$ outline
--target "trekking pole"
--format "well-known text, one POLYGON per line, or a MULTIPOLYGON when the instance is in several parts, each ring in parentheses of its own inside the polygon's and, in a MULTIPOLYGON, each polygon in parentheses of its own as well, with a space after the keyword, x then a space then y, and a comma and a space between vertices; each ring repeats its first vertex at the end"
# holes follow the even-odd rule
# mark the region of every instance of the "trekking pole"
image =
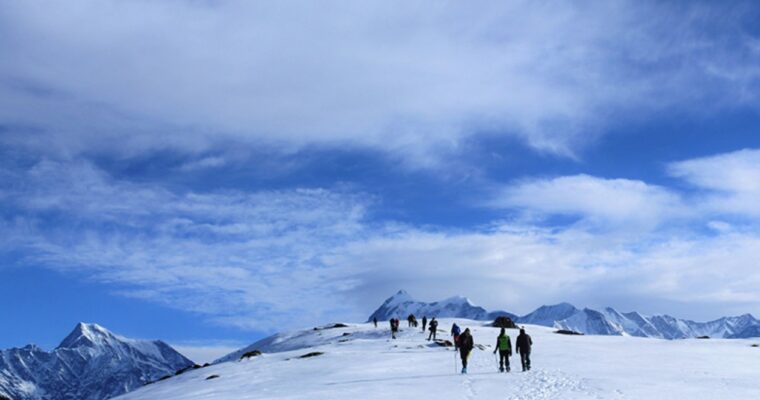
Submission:
POLYGON ((455 369, 454 373, 457 374, 458 369, 457 364, 457 352, 458 351, 454 350, 454 365, 455 369))

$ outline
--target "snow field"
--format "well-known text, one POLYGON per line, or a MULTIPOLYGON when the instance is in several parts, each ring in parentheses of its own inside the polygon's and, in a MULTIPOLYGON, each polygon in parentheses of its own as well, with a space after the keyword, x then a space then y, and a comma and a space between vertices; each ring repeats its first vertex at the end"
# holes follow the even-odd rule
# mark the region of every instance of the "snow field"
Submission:
MULTIPOLYGON (((401 398, 428 399, 641 399, 760 399, 760 349, 750 347, 752 340, 686 340, 674 341, 629 337, 595 336, 569 336, 554 334, 551 328, 526 326, 534 341, 533 370, 522 374, 518 357, 511 357, 512 374, 497 373, 496 359, 492 353, 498 329, 486 327, 479 321, 455 320, 461 326, 470 328, 477 344, 487 346, 484 351, 475 348, 470 360, 469 375, 455 374, 461 366, 454 350, 430 345, 421 330, 403 327, 398 340, 392 340, 385 322, 375 329, 370 323, 317 331, 307 330, 278 335, 260 342, 270 350, 289 349, 282 352, 265 354, 248 360, 225 362, 153 384, 123 396, 119 400, 178 399, 378 399, 401 398), (320 356, 304 359, 296 357, 314 351, 325 352, 320 356), (206 380, 209 375, 220 375, 218 379, 206 380)), ((454 319, 442 319, 439 328, 448 331, 454 319)), ((518 331, 508 330, 514 344, 518 331)), ((441 332, 438 338, 447 339, 449 334, 441 332)))

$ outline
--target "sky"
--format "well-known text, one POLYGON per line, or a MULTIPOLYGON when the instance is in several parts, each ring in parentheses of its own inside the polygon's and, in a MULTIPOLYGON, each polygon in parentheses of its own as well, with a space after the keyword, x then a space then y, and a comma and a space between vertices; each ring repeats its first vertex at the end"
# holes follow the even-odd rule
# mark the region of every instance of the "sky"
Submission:
POLYGON ((382 301, 400 288, 427 302, 462 294, 481 306, 524 314, 541 305, 567 301, 581 307, 609 307, 702 320, 743 313, 760 314, 760 90, 760 7, 752 2, 480 2, 473 4, 434 1, 303 2, 78 0, 51 4, 11 1, 0 4, 0 238, 0 349, 34 343, 52 349, 78 321, 96 322, 124 336, 162 339, 203 359, 279 330, 336 321, 363 321, 382 301))

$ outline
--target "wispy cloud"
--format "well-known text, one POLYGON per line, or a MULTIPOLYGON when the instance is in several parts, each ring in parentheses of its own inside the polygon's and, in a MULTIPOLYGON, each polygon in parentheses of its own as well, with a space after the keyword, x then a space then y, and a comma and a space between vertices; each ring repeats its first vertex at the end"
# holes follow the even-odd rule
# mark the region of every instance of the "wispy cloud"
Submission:
MULTIPOLYGON (((700 306, 700 310, 740 310, 760 306, 755 289, 760 280, 754 261, 760 252, 760 231, 756 214, 747 211, 740 226, 721 219, 719 213, 679 213, 678 208, 704 207, 703 193, 680 192, 639 181, 607 179, 583 175, 522 181, 503 192, 501 207, 542 216, 576 213, 583 223, 537 224, 529 220, 499 221, 474 229, 417 226, 367 217, 375 201, 367 195, 328 189, 293 189, 277 191, 234 191, 176 192, 157 184, 120 180, 88 162, 41 161, 28 167, 7 167, 2 170, 0 230, 6 250, 22 254, 20 263, 85 274, 92 279, 111 285, 118 293, 197 313, 216 323, 258 330, 287 326, 300 326, 337 319, 358 320, 389 293, 402 286, 428 300, 460 292, 487 306, 524 312, 544 302, 569 300, 594 305, 606 303, 626 307, 667 302, 700 306), (644 229, 623 229, 630 224, 644 229)), ((724 174, 743 174, 745 152, 707 159, 724 161, 724 174)), ((673 165, 698 166, 705 160, 693 160, 673 165)))
POLYGON ((575 175, 546 179, 527 180, 509 186, 499 191, 490 202, 492 206, 504 208, 514 208, 533 213, 548 215, 563 215, 574 216, 602 227, 613 224, 618 228, 634 229, 643 227, 654 228, 660 224, 686 215, 680 196, 667 188, 648 184, 641 181, 625 179, 606 179, 585 175, 575 175))
POLYGON ((365 2, 360 5, 335 2, 274 4, 242 1, 204 2, 95 1, 83 0, 42 6, 27 2, 7 3, 0 12, 0 52, 5 60, 0 67, 0 122, 9 127, 2 142, 28 145, 40 151, 68 154, 97 153, 135 154, 169 148, 195 154, 222 147, 271 145, 281 150, 311 145, 368 147, 402 155, 410 164, 429 165, 473 135, 486 133, 519 137, 537 150, 572 156, 614 120, 642 118, 654 111, 671 108, 702 113, 728 105, 749 105, 756 99, 759 55, 757 41, 736 22, 752 16, 740 7, 704 4, 643 4, 639 2, 572 4, 560 2, 488 2, 475 7, 453 3, 365 2), (706 37, 706 30, 724 33, 706 37))
POLYGON ((701 191, 702 212, 720 213, 724 215, 760 217, 760 150, 747 149, 729 153, 672 163, 668 166, 670 174, 684 180, 701 191))

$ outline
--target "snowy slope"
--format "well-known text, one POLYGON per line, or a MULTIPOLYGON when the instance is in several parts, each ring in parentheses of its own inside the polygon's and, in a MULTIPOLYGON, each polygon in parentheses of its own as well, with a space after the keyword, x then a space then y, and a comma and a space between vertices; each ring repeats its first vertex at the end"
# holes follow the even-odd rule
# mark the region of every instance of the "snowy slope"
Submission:
MULTIPOLYGON (((295 331, 276 335, 259 345, 266 350, 263 355, 245 360, 225 362, 155 383, 122 396, 118 400, 283 399, 325 399, 338 400, 407 398, 414 399, 581 399, 733 399, 757 399, 760 392, 757 376, 760 369, 760 348, 752 348, 749 340, 690 340, 674 341, 618 336, 570 336, 554 334, 551 328, 528 325, 527 330, 534 338, 533 369, 528 372, 497 373, 492 347, 498 332, 495 328, 485 327, 482 321, 455 320, 459 325, 472 328, 476 343, 483 345, 484 350, 475 349, 470 360, 470 375, 459 375, 455 351, 427 343, 421 330, 403 328, 398 340, 391 340, 385 325, 376 329, 370 324, 353 325, 343 328, 295 331), (314 351, 324 355, 307 358, 298 357, 314 351)), ((453 319, 441 319, 441 330, 448 330, 453 319)), ((510 330, 513 342, 517 332, 510 330)))
POLYGON ((571 316, 555 323, 556 328, 584 333, 592 333, 598 335, 622 335, 624 331, 621 325, 609 321, 607 315, 597 311, 586 308, 575 313, 571 316))
POLYGON ((430 303, 421 302, 414 300, 405 290, 401 290, 389 298, 368 318, 368 322, 376 318, 380 321, 386 321, 392 318, 397 318, 401 320, 405 320, 409 314, 415 315, 420 321, 423 316, 443 318, 444 317, 465 318, 475 320, 487 320, 492 319, 499 315, 514 317, 514 315, 506 312, 500 311, 490 313, 483 308, 472 304, 467 298, 459 296, 452 297, 448 299, 430 303))
POLYGON ((146 383, 194 364, 163 342, 133 340, 115 335, 99 325, 79 323, 52 353, 32 345, 0 351, 0 394, 15 400, 37 399, 44 400, 72 399, 85 400, 103 400, 142 386, 146 383))
POLYGON ((570 317, 579 312, 580 310, 568 303, 561 303, 559 304, 540 307, 531 313, 519 318, 518 319, 519 323, 547 326, 554 326, 556 321, 560 321, 570 317))

